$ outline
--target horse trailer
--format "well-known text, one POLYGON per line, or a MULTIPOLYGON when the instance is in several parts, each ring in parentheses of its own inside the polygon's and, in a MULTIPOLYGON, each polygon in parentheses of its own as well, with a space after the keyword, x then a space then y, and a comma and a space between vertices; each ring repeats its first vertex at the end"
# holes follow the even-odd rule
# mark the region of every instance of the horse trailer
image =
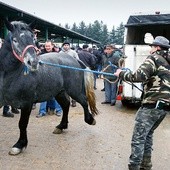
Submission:
MULTIPOLYGON (((170 14, 160 14, 160 12, 156 12, 155 14, 135 15, 130 16, 125 27, 124 50, 124 54, 126 58, 124 62, 124 67, 129 69, 133 72, 137 69, 150 53, 149 54, 150 48, 149 43, 151 43, 153 39, 157 36, 163 36, 167 38, 168 39, 170 39, 170 14)), ((125 105, 136 103, 140 103, 143 89, 143 87, 142 83, 129 83, 122 81, 123 82, 119 83, 117 100, 121 100, 122 104, 125 105)))

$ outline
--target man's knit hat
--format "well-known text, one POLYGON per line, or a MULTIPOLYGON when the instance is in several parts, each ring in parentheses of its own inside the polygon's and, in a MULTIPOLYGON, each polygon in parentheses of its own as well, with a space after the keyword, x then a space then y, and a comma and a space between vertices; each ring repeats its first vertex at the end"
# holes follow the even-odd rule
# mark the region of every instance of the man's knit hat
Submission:
POLYGON ((62 45, 63 46, 66 44, 70 45, 70 42, 67 40, 65 40, 62 45))

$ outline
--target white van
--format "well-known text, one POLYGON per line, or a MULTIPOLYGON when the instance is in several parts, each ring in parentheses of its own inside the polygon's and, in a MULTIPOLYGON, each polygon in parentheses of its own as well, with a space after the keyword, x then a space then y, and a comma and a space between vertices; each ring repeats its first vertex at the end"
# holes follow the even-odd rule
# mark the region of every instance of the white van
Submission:
MULTIPOLYGON (((129 68, 131 71, 135 71, 145 59, 149 54, 150 48, 144 41, 145 36, 150 34, 145 34, 147 33, 151 33, 152 37, 152 39, 156 37, 157 36, 163 36, 167 38, 168 39, 170 39, 170 14, 161 14, 158 12, 152 15, 134 15, 130 16, 125 26, 125 30, 124 53, 127 58, 125 60, 124 66, 125 68, 129 68)), ((131 83, 121 82, 119 86, 117 100, 121 100, 121 101, 123 105, 127 105, 131 103, 139 103, 141 102, 142 88, 143 87, 141 83, 131 83)))

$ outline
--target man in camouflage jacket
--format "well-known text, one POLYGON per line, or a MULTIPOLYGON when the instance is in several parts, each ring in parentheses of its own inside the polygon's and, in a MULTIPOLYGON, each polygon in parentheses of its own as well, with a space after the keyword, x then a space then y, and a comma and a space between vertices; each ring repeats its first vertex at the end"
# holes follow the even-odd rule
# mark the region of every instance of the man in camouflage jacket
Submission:
POLYGON ((153 141, 153 134, 155 129, 157 128, 164 118, 169 110, 170 106, 170 57, 168 53, 168 49, 170 48, 169 41, 165 37, 161 36, 157 36, 154 40, 152 44, 150 44, 151 48, 150 54, 146 59, 140 66, 135 73, 128 71, 123 71, 119 68, 116 72, 115 75, 120 77, 122 80, 130 82, 143 82, 144 86, 144 92, 141 106, 137 112, 135 122, 133 134, 131 144, 131 154, 129 160, 129 170, 139 170, 141 169, 146 170, 150 170, 152 166, 151 160, 151 156, 153 141))

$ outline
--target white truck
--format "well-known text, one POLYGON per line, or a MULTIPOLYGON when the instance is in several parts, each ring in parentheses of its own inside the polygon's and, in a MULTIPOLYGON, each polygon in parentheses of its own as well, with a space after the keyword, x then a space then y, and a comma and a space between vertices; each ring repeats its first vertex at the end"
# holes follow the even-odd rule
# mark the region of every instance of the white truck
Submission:
MULTIPOLYGON (((158 12, 152 15, 134 15, 130 16, 125 27, 125 33, 124 50, 124 54, 127 58, 125 60, 124 66, 125 68, 129 68, 131 71, 135 71, 144 60, 149 55, 150 47, 146 44, 144 39, 148 38, 144 36, 150 35, 148 33, 153 36, 149 37, 152 39, 159 35, 162 36, 167 37, 165 38, 170 39, 170 14, 161 14, 158 12)), ((133 83, 121 82, 118 89, 118 93, 117 100, 121 100, 122 104, 124 105, 128 105, 132 103, 140 103, 141 101, 142 89, 143 87, 141 83, 133 83)))

